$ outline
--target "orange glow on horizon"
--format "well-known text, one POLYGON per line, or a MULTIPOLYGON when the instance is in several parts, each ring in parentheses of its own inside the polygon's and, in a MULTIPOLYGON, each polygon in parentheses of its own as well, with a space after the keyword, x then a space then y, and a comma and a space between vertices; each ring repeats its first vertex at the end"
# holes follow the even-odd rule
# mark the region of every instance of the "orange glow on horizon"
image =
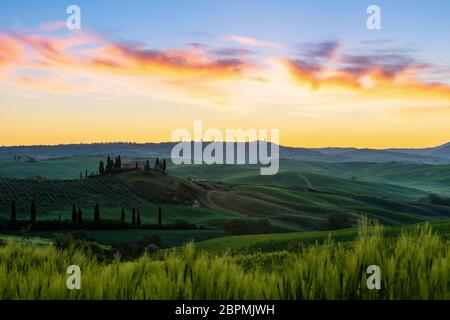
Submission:
MULTIPOLYGON (((337 54, 322 57, 320 61, 297 60, 286 57, 273 57, 257 58, 244 50, 236 50, 236 56, 224 57, 202 47, 150 49, 143 46, 116 43, 93 34, 81 33, 57 36, 22 33, 14 34, 0 33, 0 145, 19 145, 85 143, 114 141, 151 142, 170 141, 171 132, 179 128, 192 128, 193 120, 203 120, 206 125, 220 130, 242 128, 280 129, 280 143, 287 146, 310 147, 326 147, 330 146, 372 148, 405 147, 431 147, 450 141, 450 87, 446 82, 430 83, 420 80, 427 69, 419 63, 388 65, 356 62, 348 69, 338 65, 342 58, 337 54)), ((234 35, 233 41, 245 47, 283 49, 276 44, 234 35)))

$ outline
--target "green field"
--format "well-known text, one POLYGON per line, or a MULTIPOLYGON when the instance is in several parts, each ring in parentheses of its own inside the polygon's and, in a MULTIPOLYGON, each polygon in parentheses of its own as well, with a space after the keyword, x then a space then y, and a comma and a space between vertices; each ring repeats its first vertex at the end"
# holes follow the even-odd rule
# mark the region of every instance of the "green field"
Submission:
MULTIPOLYGON (((44 178, 24 179, 0 178, 0 217, 8 218, 12 200, 16 201, 19 219, 28 219, 31 200, 35 200, 38 210, 38 220, 56 220, 61 216, 61 220, 70 220, 72 205, 83 208, 85 220, 93 219, 93 209, 96 202, 100 205, 102 219, 119 219, 122 206, 126 211, 126 220, 130 222, 132 207, 140 211, 143 223, 156 224, 158 207, 162 205, 165 223, 181 220, 210 228, 217 229, 226 221, 233 219, 269 219, 275 232, 285 232, 326 229, 327 217, 339 213, 348 215, 354 224, 363 215, 378 219, 382 223, 395 226, 433 220, 450 218, 450 206, 435 205, 425 201, 420 201, 427 193, 391 185, 380 185, 323 176, 312 174, 307 176, 314 187, 297 186, 287 182, 297 181, 299 176, 291 177, 283 184, 254 177, 255 182, 242 183, 197 181, 155 172, 133 171, 118 176, 71 180, 49 180, 44 178)), ((289 178, 288 174, 280 173, 278 179, 289 178)))
POLYGON ((191 244, 179 251, 171 251, 151 256, 146 255, 132 262, 122 262, 117 259, 109 263, 101 263, 88 253, 75 250, 60 251, 52 247, 38 247, 34 245, 10 244, 0 248, 0 282, 2 286, 0 299, 188 299, 229 299, 234 300, 257 299, 334 299, 338 300, 375 299, 379 300, 404 299, 450 299, 450 293, 450 253, 449 242, 445 241, 425 227, 400 235, 393 240, 383 238, 380 227, 364 227, 359 230, 357 240, 343 244, 330 242, 321 245, 299 246, 293 251, 279 251, 271 253, 250 253, 230 254, 225 252, 218 255, 196 250, 191 244), (382 270, 381 279, 382 290, 368 290, 366 286, 366 267, 377 264, 382 270), (67 266, 74 264, 80 266, 82 274, 81 290, 66 290, 67 266))
MULTIPOLYGON (((336 214, 348 215, 355 225, 360 216, 367 216, 392 227, 450 218, 450 206, 438 205, 422 200, 429 194, 429 190, 446 192, 449 180, 449 166, 390 163, 334 163, 282 160, 280 173, 275 176, 260 176, 258 168, 249 166, 207 165, 196 166, 192 165, 174 166, 169 163, 169 174, 165 175, 154 171, 144 172, 129 172, 117 176, 86 179, 77 177, 86 167, 89 172, 97 170, 98 156, 77 156, 67 158, 40 160, 36 162, 22 163, 4 160, 0 162, 0 217, 8 219, 12 200, 16 201, 18 218, 24 220, 29 219, 30 201, 35 199, 38 211, 38 220, 71 220, 72 205, 82 208, 85 220, 92 220, 95 202, 100 205, 102 219, 118 220, 123 207, 125 209, 127 222, 131 222, 131 212, 134 207, 140 212, 142 223, 156 224, 158 207, 162 207, 164 223, 173 223, 180 220, 206 227, 208 230, 182 231, 193 235, 176 235, 177 232, 167 232, 166 237, 169 245, 180 245, 188 239, 199 241, 209 239, 198 246, 223 248, 222 240, 233 248, 239 247, 238 242, 248 244, 249 239, 270 238, 277 248, 282 248, 292 239, 308 237, 318 239, 327 234, 327 217, 336 214), (231 219, 267 219, 271 224, 274 235, 253 235, 220 239, 227 234, 222 229, 222 224, 231 219)), ((90 231, 98 242, 108 244, 117 238, 136 242, 147 230, 132 230, 119 230, 90 231)), ((47 239, 53 238, 54 232, 39 234, 47 239)), ((136 161, 133 156, 125 157, 129 161, 136 161)))
MULTIPOLYGON (((348 229, 332 231, 313 232, 309 231, 305 232, 277 233, 279 234, 230 236, 201 241, 196 244, 197 249, 205 250, 211 252, 222 252, 226 250, 231 250, 238 251, 242 250, 272 252, 292 247, 294 248, 299 244, 304 244, 308 245, 318 243, 323 243, 331 239, 337 242, 346 242, 355 240, 358 235, 358 228, 352 228, 348 229)), ((444 221, 436 221, 417 225, 413 225, 391 228, 387 227, 383 228, 383 234, 386 239, 395 239, 402 233, 406 231, 414 231, 421 227, 429 226, 444 240, 450 240, 450 220, 444 221)))
MULTIPOLYGON (((180 246, 192 241, 197 242, 213 238, 222 237, 226 234, 222 231, 218 230, 141 230, 132 229, 128 230, 90 230, 85 232, 96 242, 102 245, 110 245, 119 241, 132 242, 137 242, 147 235, 156 235, 161 237, 164 246, 171 247, 180 246)), ((31 233, 31 240, 36 243, 46 245, 51 244, 54 238, 58 232, 48 231, 37 231, 31 233)), ((16 242, 23 242, 23 238, 17 235, 6 234, 0 235, 0 239, 9 240, 16 242)))
MULTIPOLYGON (((0 294, 1 299, 307 299, 448 299, 450 283, 448 279, 450 226, 450 206, 446 203, 449 193, 449 166, 390 163, 329 163, 282 160, 279 174, 275 176, 259 176, 259 168, 248 166, 174 166, 169 163, 168 175, 158 170, 132 171, 114 175, 79 179, 80 172, 97 170, 98 156, 78 156, 73 158, 50 159, 27 163, 0 160, 0 223, 0 243, 7 242, 0 250, 0 283, 5 284, 0 294), (124 207, 126 223, 130 224, 132 209, 139 213, 142 224, 154 225, 158 224, 158 209, 162 209, 162 223, 167 226, 182 221, 195 225, 198 229, 186 230, 145 229, 137 226, 123 229, 97 230, 93 221, 96 202, 100 208, 100 218, 108 221, 119 220, 124 207), (58 231, 45 231, 8 229, 12 201, 16 202, 18 220, 29 220, 31 200, 37 204, 37 221, 62 220, 58 231), (88 240, 70 240, 73 246, 62 250, 54 248, 62 234, 77 234, 63 228, 72 220, 72 204, 82 209, 88 240), (272 232, 265 234, 247 234, 232 236, 224 226, 231 221, 250 224, 262 218, 269 223, 272 232), (78 292, 65 290, 65 269, 68 262, 81 264, 83 272, 83 290, 78 292), (383 270, 383 291, 364 291, 366 275, 363 271, 365 266, 379 264, 383 270), (145 236, 159 236, 163 246, 158 253, 137 258, 147 247, 138 247, 145 236), (329 229, 330 216, 347 217, 350 227, 338 230, 329 229), (385 227, 356 227, 363 216, 385 227), (432 201, 429 193, 438 193, 443 202, 432 201), (119 249, 141 250, 137 256, 119 249)), ((137 158, 123 157, 132 163, 137 158)))
POLYGON ((102 156, 77 156, 75 157, 58 158, 52 159, 47 159, 35 162, 19 162, 8 160, 0 160, 0 177, 5 178, 19 178, 42 177, 46 177, 52 179, 78 179, 81 172, 84 176, 85 171, 94 172, 98 171, 99 158, 106 158, 102 156))
MULTIPOLYGON (((450 194, 450 165, 430 165, 426 164, 388 163, 354 162, 347 163, 313 162, 281 159, 280 164, 281 172, 295 173, 292 178, 288 175, 259 178, 274 184, 302 186, 307 187, 314 182, 315 176, 317 180, 312 187, 326 186, 319 176, 340 178, 346 180, 331 180, 348 186, 348 179, 352 182, 358 181, 364 190, 364 182, 387 184, 409 188, 409 196, 420 195, 429 192, 443 193, 450 194)), ((43 160, 31 163, 22 163, 4 159, 0 161, 0 178, 26 178, 40 176, 52 179, 76 179, 86 170, 95 173, 98 169, 98 160, 107 156, 81 156, 43 160)), ((250 166, 246 167, 229 165, 218 166, 194 165, 172 166, 169 161, 169 170, 171 174, 176 176, 227 182, 251 182, 258 178, 258 168, 250 166)), ((146 158, 130 155, 124 155, 124 162, 132 162, 137 159, 142 160, 146 158)), ((367 188, 372 188, 377 185, 369 184, 367 188)), ((330 186, 335 188, 340 186, 330 186)), ((354 189, 358 189, 355 185, 354 189)))

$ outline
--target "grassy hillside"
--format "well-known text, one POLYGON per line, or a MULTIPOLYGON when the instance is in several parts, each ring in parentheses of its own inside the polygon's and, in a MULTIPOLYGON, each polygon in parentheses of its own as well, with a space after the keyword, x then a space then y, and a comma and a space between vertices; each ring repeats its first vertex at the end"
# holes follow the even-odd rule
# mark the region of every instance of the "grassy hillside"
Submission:
POLYGON ((117 176, 78 180, 16 179, 0 179, 0 211, 4 217, 8 217, 12 200, 16 200, 18 207, 19 219, 27 219, 31 200, 35 199, 38 209, 38 219, 57 219, 60 214, 63 220, 70 219, 72 203, 83 208, 85 219, 92 219, 94 203, 98 202, 101 208, 101 216, 105 219, 119 219, 122 206, 126 209, 126 221, 130 220, 130 212, 133 207, 140 211, 143 223, 156 223, 158 206, 162 205, 164 224, 180 220, 217 229, 226 221, 233 218, 248 219, 269 219, 275 232, 287 232, 303 230, 325 230, 328 216, 338 213, 348 215, 354 222, 363 214, 389 225, 400 225, 450 217, 450 206, 440 206, 393 196, 399 193, 416 192, 402 187, 370 184, 313 174, 303 175, 292 175, 286 172, 268 180, 264 177, 247 175, 248 182, 242 184, 243 175, 227 180, 237 180, 242 183, 222 183, 190 180, 172 176, 155 171, 132 171, 117 176), (314 186, 296 186, 296 181, 304 181, 305 178, 314 186), (279 181, 290 186, 256 184, 259 183, 274 183, 279 181))
MULTIPOLYGON (((167 247, 180 246, 192 241, 196 242, 219 237, 225 236, 225 232, 218 230, 147 230, 132 229, 128 230, 88 230, 86 232, 92 240, 102 245, 110 245, 118 241, 137 242, 147 235, 158 235, 162 240, 163 245, 167 247)), ((50 245, 58 232, 48 231, 37 231, 31 233, 31 242, 41 245, 50 245)), ((22 237, 12 234, 0 234, 0 239, 18 242, 23 241, 22 237)))
MULTIPOLYGON (((302 244, 308 244, 321 243, 330 239, 337 241, 351 241, 357 238, 358 234, 358 228, 345 229, 345 230, 314 232, 297 232, 277 234, 258 235, 231 236, 212 239, 196 243, 196 249, 205 250, 215 252, 224 252, 228 250, 248 250, 274 251, 290 249, 294 249, 302 244)), ((435 221, 427 223, 432 229, 444 239, 450 239, 450 220, 444 221, 435 221)), ((386 238, 396 238, 402 233, 406 231, 414 232, 419 226, 423 226, 424 224, 419 225, 414 225, 391 228, 387 227, 383 228, 383 233, 386 238)))
MULTIPOLYGON (((237 180, 241 183, 215 183, 182 179, 155 172, 129 172, 119 177, 131 190, 148 200, 154 202, 179 203, 187 205, 197 202, 203 206, 221 213, 223 219, 235 217, 256 218, 265 218, 271 220, 276 231, 311 230, 318 230, 323 229, 328 216, 336 213, 343 213, 352 216, 355 220, 362 214, 377 218, 384 223, 392 225, 397 225, 435 219, 450 217, 450 207, 437 206, 410 200, 405 194, 426 195, 414 190, 396 186, 356 182, 342 179, 311 174, 304 176, 287 173, 281 173, 275 177, 267 177, 256 175, 248 176, 248 184, 241 184, 244 177, 223 179, 229 182, 237 180), (303 181, 308 180, 314 188, 309 185, 303 187, 296 185, 296 181, 303 181), (277 179, 285 184, 292 183, 290 187, 276 186, 277 179)), ((208 225, 214 225, 213 221, 209 221, 208 225)))
POLYGON ((188 165, 169 168, 173 174, 179 176, 188 176, 199 179, 205 179, 217 181, 256 183, 274 184, 307 187, 311 185, 316 188, 348 189, 349 192, 364 192, 379 189, 379 195, 386 194, 407 197, 421 197, 423 193, 436 192, 450 195, 450 165, 437 165, 394 163, 373 163, 363 162, 341 163, 319 162, 308 162, 292 160, 280 160, 280 174, 276 176, 259 177, 259 168, 249 166, 241 167, 225 165, 207 166, 200 166, 188 165), (387 184, 390 190, 382 190, 382 186, 386 187, 387 184))
MULTIPOLYGON (((172 175, 217 181, 231 182, 258 183, 265 183, 294 186, 325 188, 329 187, 342 189, 349 188, 349 192, 357 191, 362 192, 379 189, 387 184, 405 187, 407 189, 383 190, 382 193, 407 197, 420 197, 423 193, 436 192, 450 195, 450 165, 411 164, 398 162, 377 163, 371 162, 357 162, 335 163, 330 162, 287 160, 281 159, 280 166, 282 175, 278 177, 271 177, 259 178, 259 169, 254 166, 219 166, 195 165, 174 166, 169 163, 169 169, 172 175), (322 181, 325 178, 340 178, 344 180, 322 181), (365 182, 371 182, 376 184, 365 184, 365 182)), ((39 176, 55 179, 75 179, 79 178, 80 173, 85 171, 94 172, 98 171, 98 160, 106 156, 78 156, 63 158, 41 160, 29 163, 0 159, 0 178, 25 178, 39 176)), ((123 162, 132 162, 136 160, 137 155, 124 155, 123 162)), ((146 159, 142 154, 140 160, 146 159)))
POLYGON ((437 165, 417 164, 397 163, 393 162, 385 163, 371 163, 363 162, 341 163, 311 162, 289 161, 285 160, 282 165, 285 170, 300 170, 317 173, 322 175, 339 177, 347 179, 355 179, 359 181, 365 181, 392 184, 417 189, 428 192, 433 192, 446 194, 450 194, 450 165, 437 165))
POLYGON ((0 178, 27 178, 39 176, 51 179, 78 179, 81 172, 84 176, 85 169, 89 172, 96 172, 98 169, 99 160, 101 156, 77 156, 73 157, 40 160, 35 162, 20 162, 7 159, 0 160, 0 178))
POLYGON ((155 171, 133 171, 121 174, 117 177, 127 186, 129 190, 143 199, 155 203, 161 203, 178 204, 191 205, 204 193, 204 189, 191 182, 188 180, 167 175, 159 171, 155 171))

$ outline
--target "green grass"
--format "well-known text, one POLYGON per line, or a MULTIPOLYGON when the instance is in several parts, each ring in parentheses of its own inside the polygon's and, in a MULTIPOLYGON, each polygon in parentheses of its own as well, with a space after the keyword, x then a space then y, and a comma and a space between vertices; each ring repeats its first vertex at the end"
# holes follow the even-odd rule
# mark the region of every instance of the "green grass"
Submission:
MULTIPOLYGON (((128 230, 89 230, 85 232, 96 242, 105 245, 110 245, 118 241, 139 242, 146 235, 156 235, 160 236, 163 242, 164 246, 169 247, 179 246, 192 241, 196 242, 218 237, 223 237, 225 233, 219 230, 141 230, 132 229, 128 230)), ((51 242, 57 232, 32 232, 33 238, 44 240, 48 242, 51 242)))
POLYGON ((151 202, 158 203, 185 204, 188 205, 193 203, 205 190, 188 180, 164 174, 161 171, 133 171, 120 174, 118 177, 132 192, 141 198, 151 202))
MULTIPOLYGON (((228 250, 238 250, 247 249, 253 251, 257 250, 268 251, 273 251, 284 250, 294 245, 301 243, 305 244, 320 243, 324 242, 329 239, 336 241, 352 241, 358 236, 358 228, 343 229, 343 230, 314 232, 296 232, 272 234, 253 235, 231 236, 216 238, 196 243, 198 249, 206 250, 212 252, 222 252, 228 250)), ((450 239, 450 220, 445 221, 434 221, 427 223, 438 234, 444 239, 450 239)), ((416 229, 424 224, 414 225, 391 228, 387 227, 383 229, 384 236, 388 238, 398 237, 402 232, 416 229)))
POLYGON ((189 299, 219 299, 234 300, 257 299, 336 299, 340 300, 379 299, 450 299, 450 244, 425 227, 401 234, 397 238, 385 240, 379 227, 371 228, 363 227, 355 241, 346 243, 327 242, 321 245, 301 246, 294 252, 281 251, 270 253, 228 254, 213 254, 197 250, 190 244, 180 251, 171 251, 153 257, 146 256, 131 262, 114 261, 108 264, 98 262, 88 254, 70 250, 61 252, 51 247, 38 247, 30 245, 11 244, 0 248, 0 299, 189 299), (367 290, 366 285, 366 267, 377 264, 381 268, 382 290, 367 290), (67 267, 74 264, 81 267, 81 290, 69 291, 66 286, 67 267))
POLYGON ((35 162, 27 163, 21 162, 17 162, 10 160, 6 160, 0 161, 0 178, 27 178, 39 176, 42 177, 46 177, 50 179, 78 179, 81 172, 84 177, 85 169, 89 172, 97 172, 100 157, 107 158, 103 156, 78 156, 72 157, 42 160, 35 162))
POLYGON ((418 164, 396 163, 392 162, 388 163, 374 163, 362 162, 340 163, 314 162, 305 162, 290 160, 284 160, 282 166, 285 170, 299 170, 329 176, 339 177, 346 179, 356 179, 359 181, 364 181, 397 185, 429 192, 440 193, 450 195, 450 165, 436 165, 418 164))
POLYGON ((292 187, 311 188, 324 191, 364 195, 368 194, 380 197, 388 197, 402 199, 406 200, 417 199, 426 195, 427 191, 418 189, 413 187, 413 183, 407 187, 394 184, 388 181, 381 183, 377 181, 351 180, 351 176, 343 178, 337 175, 338 170, 324 174, 318 173, 314 170, 308 171, 311 166, 304 168, 302 162, 296 161, 296 167, 289 161, 281 161, 281 167, 279 173, 273 176, 261 176, 258 168, 254 166, 234 166, 228 165, 200 166, 188 165, 170 168, 170 172, 175 175, 182 177, 190 177, 198 179, 207 179, 213 181, 220 181, 230 183, 283 186, 292 187))

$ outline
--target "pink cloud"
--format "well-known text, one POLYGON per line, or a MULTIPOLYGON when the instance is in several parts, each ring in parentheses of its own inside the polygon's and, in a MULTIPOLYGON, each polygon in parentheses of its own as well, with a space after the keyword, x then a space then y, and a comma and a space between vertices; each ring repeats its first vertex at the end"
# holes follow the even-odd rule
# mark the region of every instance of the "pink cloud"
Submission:
POLYGON ((40 25, 38 29, 41 31, 48 32, 52 32, 66 28, 66 22, 64 21, 54 21, 52 22, 44 23, 40 25))
POLYGON ((229 35, 222 38, 229 41, 231 41, 236 42, 242 45, 244 45, 252 47, 262 47, 279 50, 283 50, 284 48, 283 46, 277 43, 268 41, 260 40, 248 37, 241 36, 235 35, 229 35))

